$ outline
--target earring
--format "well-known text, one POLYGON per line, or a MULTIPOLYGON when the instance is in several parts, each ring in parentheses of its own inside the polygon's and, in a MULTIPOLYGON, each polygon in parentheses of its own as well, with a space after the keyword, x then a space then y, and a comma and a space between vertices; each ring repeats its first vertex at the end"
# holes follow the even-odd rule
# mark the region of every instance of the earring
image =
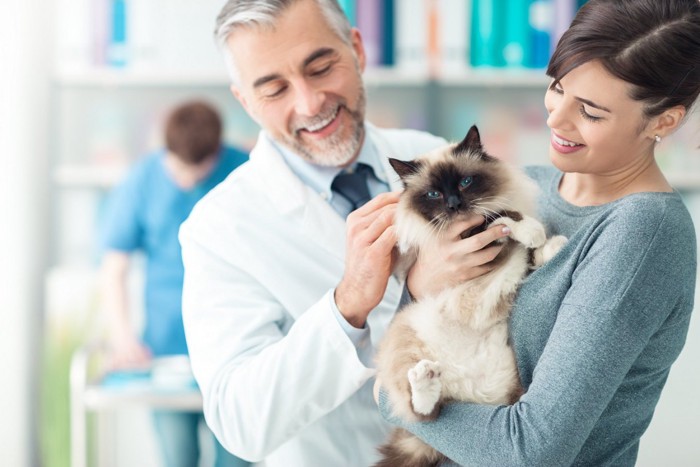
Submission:
POLYGON ((656 143, 660 143, 662 139, 661 136, 657 135, 655 135, 654 138, 656 142, 656 143))

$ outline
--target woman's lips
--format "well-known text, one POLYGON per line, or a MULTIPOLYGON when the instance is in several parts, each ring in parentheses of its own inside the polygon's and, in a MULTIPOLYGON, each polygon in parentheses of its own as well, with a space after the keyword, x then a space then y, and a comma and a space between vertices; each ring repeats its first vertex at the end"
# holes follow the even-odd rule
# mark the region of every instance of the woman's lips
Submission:
POLYGON ((551 144, 554 149, 559 152, 563 154, 569 154, 580 150, 585 147, 585 145, 573 142, 559 136, 552 132, 551 137, 551 144))

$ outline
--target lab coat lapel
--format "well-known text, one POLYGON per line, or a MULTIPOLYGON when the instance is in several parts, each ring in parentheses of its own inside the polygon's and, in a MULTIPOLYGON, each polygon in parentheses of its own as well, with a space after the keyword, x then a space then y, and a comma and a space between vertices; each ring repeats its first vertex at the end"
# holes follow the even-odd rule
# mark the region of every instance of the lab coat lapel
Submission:
POLYGON ((296 176, 285 162, 283 157, 267 138, 261 135, 250 155, 251 162, 256 163, 256 169, 259 173, 259 180, 265 180, 265 191, 280 214, 286 217, 292 222, 300 223, 305 235, 335 258, 344 261, 345 253, 345 221, 321 196, 306 185, 296 176))
POLYGON ((379 157, 388 181, 391 191, 403 191, 403 186, 399 177, 389 163, 389 158, 405 159, 405 156, 400 154, 396 154, 394 149, 384 137, 380 133, 374 125, 366 123, 367 133, 375 145, 379 157))

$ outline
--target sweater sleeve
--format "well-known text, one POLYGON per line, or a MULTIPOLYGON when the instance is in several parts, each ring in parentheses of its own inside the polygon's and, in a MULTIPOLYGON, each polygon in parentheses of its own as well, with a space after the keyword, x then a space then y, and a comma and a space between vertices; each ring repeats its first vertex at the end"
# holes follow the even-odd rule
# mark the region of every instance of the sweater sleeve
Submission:
MULTIPOLYGON (((557 317, 546 345, 535 367, 531 384, 518 402, 511 406, 491 406, 468 403, 452 403, 443 408, 437 421, 421 423, 405 423, 393 417, 385 395, 380 396, 380 409, 390 422, 406 428, 456 462, 466 465, 523 465, 556 466, 572 464, 596 425, 607 415, 612 400, 622 386, 633 387, 637 376, 631 368, 661 325, 679 329, 674 335, 679 346, 669 350, 674 360, 684 341, 688 316, 674 316, 673 310, 687 310, 692 299, 694 283, 694 239, 668 215, 668 209, 646 209, 639 206, 628 208, 623 207, 591 226, 587 236, 578 244, 567 247, 577 263, 568 291, 559 305, 557 317)), ((649 399, 640 398, 639 402, 630 401, 626 414, 631 418, 620 423, 638 423, 638 404, 649 404, 649 399)), ((666 370, 664 361, 658 368, 643 369, 652 373, 666 370)))

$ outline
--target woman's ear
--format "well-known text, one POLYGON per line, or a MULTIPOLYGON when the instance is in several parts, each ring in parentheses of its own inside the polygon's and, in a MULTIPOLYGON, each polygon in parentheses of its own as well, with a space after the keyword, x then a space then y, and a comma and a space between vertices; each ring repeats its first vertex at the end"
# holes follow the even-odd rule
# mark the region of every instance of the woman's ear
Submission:
POLYGON ((655 138, 657 135, 662 138, 663 138, 673 133, 681 124, 686 114, 686 107, 679 105, 666 110, 661 114, 652 120, 653 123, 647 129, 651 138, 655 138))

